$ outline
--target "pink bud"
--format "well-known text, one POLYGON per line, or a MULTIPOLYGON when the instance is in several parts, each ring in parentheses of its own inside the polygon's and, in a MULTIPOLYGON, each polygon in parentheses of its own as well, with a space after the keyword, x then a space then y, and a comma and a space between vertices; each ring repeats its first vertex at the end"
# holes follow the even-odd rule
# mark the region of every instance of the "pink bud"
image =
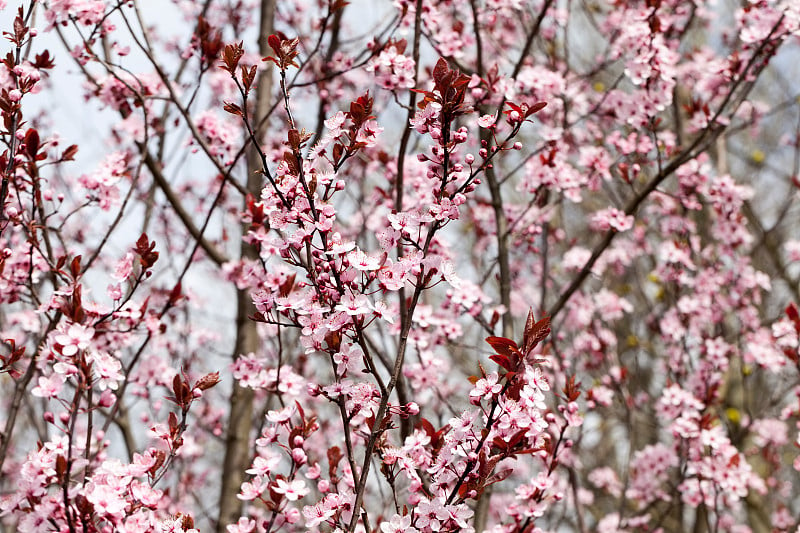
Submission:
POLYGON ((116 400, 115 395, 108 388, 102 392, 100 399, 98 403, 101 407, 106 408, 113 406, 116 400))
POLYGON ((299 521, 301 517, 301 514, 299 509, 291 507, 284 511, 284 515, 288 523, 293 524, 299 521))
POLYGON ((307 461, 307 457, 304 451, 300 448, 294 448, 291 453, 293 461, 299 465, 304 465, 307 461))

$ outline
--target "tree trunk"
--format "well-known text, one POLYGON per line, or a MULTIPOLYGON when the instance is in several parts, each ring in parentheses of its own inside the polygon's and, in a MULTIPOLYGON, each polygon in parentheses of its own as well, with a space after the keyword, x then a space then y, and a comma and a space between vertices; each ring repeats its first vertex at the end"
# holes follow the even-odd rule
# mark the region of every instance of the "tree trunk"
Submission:
MULTIPOLYGON (((251 463, 250 441, 253 424, 253 391, 234 383, 230 399, 230 412, 226 438, 224 465, 219 505, 218 533, 225 533, 227 525, 236 522, 242 513, 243 502, 236 497, 245 478, 245 471, 251 463)), ((249 292, 245 290, 237 290, 236 342, 232 358, 236 358, 243 354, 259 351, 259 342, 256 323, 248 318, 254 311, 249 292)), ((252 122, 256 131, 256 138, 261 139, 262 129, 258 125, 268 112, 272 93, 272 70, 267 66, 260 71, 255 96, 256 104, 252 114, 252 122)), ((273 32, 275 0, 261 0, 259 39, 259 52, 262 57, 268 56, 267 37, 273 32)), ((247 191, 258 199, 262 187, 261 168, 262 164, 257 152, 252 146, 247 157, 247 191)), ((241 259, 257 259, 258 251, 251 245, 242 242, 241 259)), ((246 226, 241 231, 246 233, 246 226)))

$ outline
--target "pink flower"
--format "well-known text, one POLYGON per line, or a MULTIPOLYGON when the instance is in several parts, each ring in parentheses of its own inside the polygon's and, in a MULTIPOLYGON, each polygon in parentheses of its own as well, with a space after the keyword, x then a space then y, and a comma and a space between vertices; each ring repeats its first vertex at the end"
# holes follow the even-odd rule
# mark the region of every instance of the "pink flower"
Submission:
POLYGON ((368 314, 372 312, 372 307, 367 297, 362 294, 357 294, 347 293, 336 306, 336 310, 342 311, 348 315, 355 316, 368 314))
POLYGON ((96 200, 103 210, 108 210, 119 202, 119 191, 117 185, 128 173, 129 154, 124 151, 118 151, 107 156, 93 173, 80 176, 78 182, 87 189, 87 199, 96 200))
POLYGON ((383 127, 379 126, 375 120, 367 120, 359 130, 356 138, 356 142, 363 143, 365 147, 374 147, 377 143, 377 138, 384 129, 383 127))
POLYGON ((218 115, 215 111, 207 110, 200 113, 195 120, 197 129, 204 137, 209 146, 211 155, 220 157, 226 165, 232 160, 238 148, 237 142, 239 140, 236 134, 236 128, 227 116, 223 118, 218 115))
POLYGON ((393 263, 391 260, 387 259, 386 264, 378 272, 378 278, 382 286, 391 291, 397 291, 404 287, 407 277, 407 272, 402 263, 393 263))
POLYGON ((113 277, 117 282, 125 282, 131 275, 133 270, 134 256, 133 252, 129 252, 117 263, 113 277))
POLYGON ((402 516, 398 514, 396 514, 392 517, 390 522, 384 522, 380 524, 380 528, 383 533, 418 533, 417 529, 411 525, 411 515, 402 516))
POLYGON ((50 398, 55 397, 59 394, 63 387, 64 377, 59 374, 55 373, 51 375, 39 377, 37 382, 37 386, 31 390, 31 395, 44 398, 50 398))
POLYGON ((502 389, 502 385, 498 381, 499 377, 497 373, 493 372, 485 377, 480 379, 476 382, 474 388, 469 392, 470 402, 475 405, 479 405, 482 399, 492 400, 502 389))
POLYGON ((353 268, 363 271, 368 271, 377 270, 381 264, 382 256, 373 254, 368 255, 360 249, 355 249, 347 254, 347 258, 353 268))
POLYGON ((171 518, 166 520, 161 523, 161 529, 162 533, 199 533, 199 530, 195 528, 184 529, 183 525, 184 525, 183 519, 180 514, 175 518, 171 518))
POLYGON ((424 500, 419 503, 414 512, 416 518, 415 523, 416 527, 420 529, 430 528, 433 531, 437 531, 441 528, 442 524, 450 518, 450 514, 444 504, 443 498, 437 497, 430 501, 424 500))
POLYGON ((357 371, 360 365, 362 364, 363 352, 361 348, 350 343, 342 343, 339 351, 333 355, 333 359, 337 366, 337 373, 341 376, 348 372, 352 372, 357 371))
POLYGON ((120 284, 108 284, 107 291, 108 297, 114 301, 118 301, 122 299, 123 295, 123 291, 120 284))
POLYGON ((295 404, 290 404, 285 407, 279 410, 269 410, 266 416, 268 420, 272 423, 277 424, 285 424, 289 422, 296 409, 295 404))
POLYGON ((265 476, 272 472, 280 463, 280 456, 268 449, 267 449, 262 452, 264 455, 257 456, 253 461, 252 467, 245 472, 249 474, 261 476, 265 476))
POLYGON ((448 506, 448 510, 451 520, 456 523, 460 531, 466 531, 470 528, 466 520, 473 516, 474 512, 465 503, 448 506))
POLYGON ((56 343, 62 346, 61 353, 65 356, 70 357, 75 355, 80 350, 86 349, 89 345, 94 335, 94 329, 77 323, 71 323, 64 332, 62 327, 58 329, 62 332, 57 334, 54 339, 56 343))
POLYGON ((321 524, 334 516, 341 504, 339 494, 328 494, 323 500, 312 506, 305 506, 302 511, 305 521, 306 528, 312 528, 321 524))
POLYGON ((616 208, 610 207, 595 213, 590 220, 590 227, 596 231, 607 231, 610 229, 620 232, 633 228, 634 217, 626 214, 622 211, 616 208))
POLYGON ((267 483, 265 479, 259 476, 257 476, 250 481, 242 483, 240 492, 237 496, 239 499, 247 501, 253 500, 259 497, 267 488, 267 483))
POLYGON ((150 508, 157 508, 159 503, 163 501, 164 495, 162 491, 153 488, 147 483, 140 482, 135 480, 131 482, 130 487, 131 494, 135 500, 150 508))
POLYGON ((624 313, 629 313, 633 311, 633 306, 627 300, 604 288, 599 291, 595 296, 594 301, 598 315, 605 321, 613 321, 621 319, 624 313))
POLYGON ((226 528, 229 533, 251 533, 255 530, 256 526, 256 522, 253 520, 246 517, 240 517, 236 524, 228 525, 226 528))
POLYGON ((122 517, 127 506, 127 503, 123 497, 122 487, 117 487, 103 483, 93 481, 88 482, 84 491, 87 499, 93 504, 95 512, 105 515, 115 515, 122 517))
POLYGON ((99 351, 92 354, 91 359, 93 363, 93 369, 98 377, 96 383, 101 392, 107 389, 116 390, 120 381, 124 380, 124 376, 121 371, 122 367, 121 362, 116 358, 105 352, 99 351))
POLYGON ((52 525, 50 522, 50 515, 56 511, 56 506, 52 501, 46 500, 37 506, 34 512, 25 513, 17 525, 17 531, 20 533, 38 533, 52 530, 52 525))
POLYGON ((403 89, 414 87, 415 64, 414 60, 399 53, 398 49, 394 45, 384 49, 378 56, 371 59, 366 67, 367 72, 375 72, 377 83, 383 88, 388 90, 403 89))
POLYGON ((477 121, 478 125, 482 128, 489 128, 495 124, 496 119, 494 115, 485 114, 480 117, 477 121))
POLYGON ((597 487, 605 490, 615 496, 620 495, 623 486, 614 470, 609 467, 598 467, 588 474, 588 479, 590 483, 597 487))
POLYGON ((290 483, 283 479, 277 479, 274 486, 272 488, 273 491, 279 494, 284 494, 289 501, 296 501, 309 493, 309 489, 307 488, 304 480, 300 479, 292 480, 290 483))
POLYGON ((419 133, 423 134, 428 132, 430 128, 436 124, 440 110, 440 106, 433 104, 429 104, 424 109, 417 111, 414 117, 410 121, 410 125, 419 133))

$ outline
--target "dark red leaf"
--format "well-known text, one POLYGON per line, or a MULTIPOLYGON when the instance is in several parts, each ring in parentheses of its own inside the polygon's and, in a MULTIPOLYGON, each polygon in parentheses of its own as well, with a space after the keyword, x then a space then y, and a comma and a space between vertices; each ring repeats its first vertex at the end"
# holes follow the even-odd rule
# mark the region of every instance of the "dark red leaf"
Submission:
POLYGON ((28 156, 31 160, 35 160, 40 146, 40 141, 38 133, 36 129, 31 128, 26 131, 24 139, 25 144, 26 152, 28 156))
POLYGON ((231 44, 225 46, 222 59, 224 65, 220 67, 222 68, 231 74, 231 76, 235 76, 235 72, 240 60, 244 54, 243 43, 241 40, 239 43, 231 44))
POLYGON ((136 242, 135 251, 140 256, 140 262, 145 270, 152 267, 159 257, 159 253, 155 251, 155 241, 149 242, 146 232, 142 234, 136 242))
POLYGON ((794 302, 790 302, 785 309, 786 314, 791 321, 795 322, 800 321, 800 314, 796 305, 794 302))
POLYGON ((545 317, 537 322, 534 322, 533 314, 531 309, 528 315, 523 337, 523 351, 526 356, 543 340, 550 334, 550 317, 545 317))
POLYGON ((504 337, 490 336, 485 339, 487 343, 491 345, 497 352, 503 354, 508 355, 512 353, 519 353, 519 349, 516 343, 513 341, 504 337))
POLYGON ((81 256, 79 255, 74 257, 70 265, 70 272, 73 278, 73 279, 77 279, 81 272, 81 256))
POLYGON ((204 391, 209 389, 213 387, 220 382, 219 372, 214 372, 206 375, 199 379, 197 383, 195 384, 195 388, 204 391))
POLYGON ((226 102, 223 107, 224 111, 225 111, 232 114, 240 116, 243 116, 243 112, 242 110, 237 104, 226 102))
POLYGON ((490 359, 508 371, 514 371, 514 366, 509 358, 504 355, 496 354, 491 356, 490 355, 490 359))
POLYGON ((534 104, 528 108, 525 114, 526 118, 527 117, 543 109, 547 104, 547 102, 546 102, 541 101, 534 104))
POLYGON ((175 413, 171 411, 168 417, 168 424, 170 431, 171 436, 176 436, 179 430, 177 417, 175 413))
POLYGON ((439 58, 434 68, 432 76, 434 81, 438 83, 443 82, 448 75, 450 71, 447 62, 444 58, 439 58))
POLYGON ((505 469, 498 472, 493 475, 486 480, 485 486, 488 486, 497 483, 506 479, 513 473, 513 469, 505 469))
POLYGON ((285 297, 289 295, 294 285, 296 278, 296 274, 292 273, 292 274, 288 276, 284 282, 279 285, 279 294, 281 297, 285 297))
POLYGON ((78 150, 78 146, 74 144, 68 147, 63 153, 61 157, 61 161, 69 161, 73 160, 78 150))
POLYGON ((337 476, 338 465, 343 457, 343 454, 338 446, 331 446, 327 452, 327 456, 329 464, 329 477, 333 479, 337 476))
POLYGON ((435 429, 433 425, 425 418, 421 418, 420 424, 428 437, 432 438, 435 434, 435 429))
POLYGON ((272 49, 276 55, 280 55, 280 46, 281 40, 279 36, 275 34, 271 34, 273 35, 268 36, 268 44, 272 49))
POLYGON ((28 28, 25 24, 24 20, 22 17, 22 12, 20 7, 19 15, 15 18, 14 25, 14 44, 17 46, 21 46, 24 41, 26 36, 28 32, 28 28))

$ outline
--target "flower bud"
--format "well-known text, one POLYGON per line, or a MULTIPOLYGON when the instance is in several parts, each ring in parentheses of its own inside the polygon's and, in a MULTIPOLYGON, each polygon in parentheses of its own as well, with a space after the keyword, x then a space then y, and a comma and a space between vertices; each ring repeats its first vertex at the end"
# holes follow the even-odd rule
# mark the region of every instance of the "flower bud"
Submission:
POLYGON ((299 465, 304 465, 307 461, 307 456, 305 452, 300 448, 293 448, 291 454, 292 458, 295 463, 299 465))

